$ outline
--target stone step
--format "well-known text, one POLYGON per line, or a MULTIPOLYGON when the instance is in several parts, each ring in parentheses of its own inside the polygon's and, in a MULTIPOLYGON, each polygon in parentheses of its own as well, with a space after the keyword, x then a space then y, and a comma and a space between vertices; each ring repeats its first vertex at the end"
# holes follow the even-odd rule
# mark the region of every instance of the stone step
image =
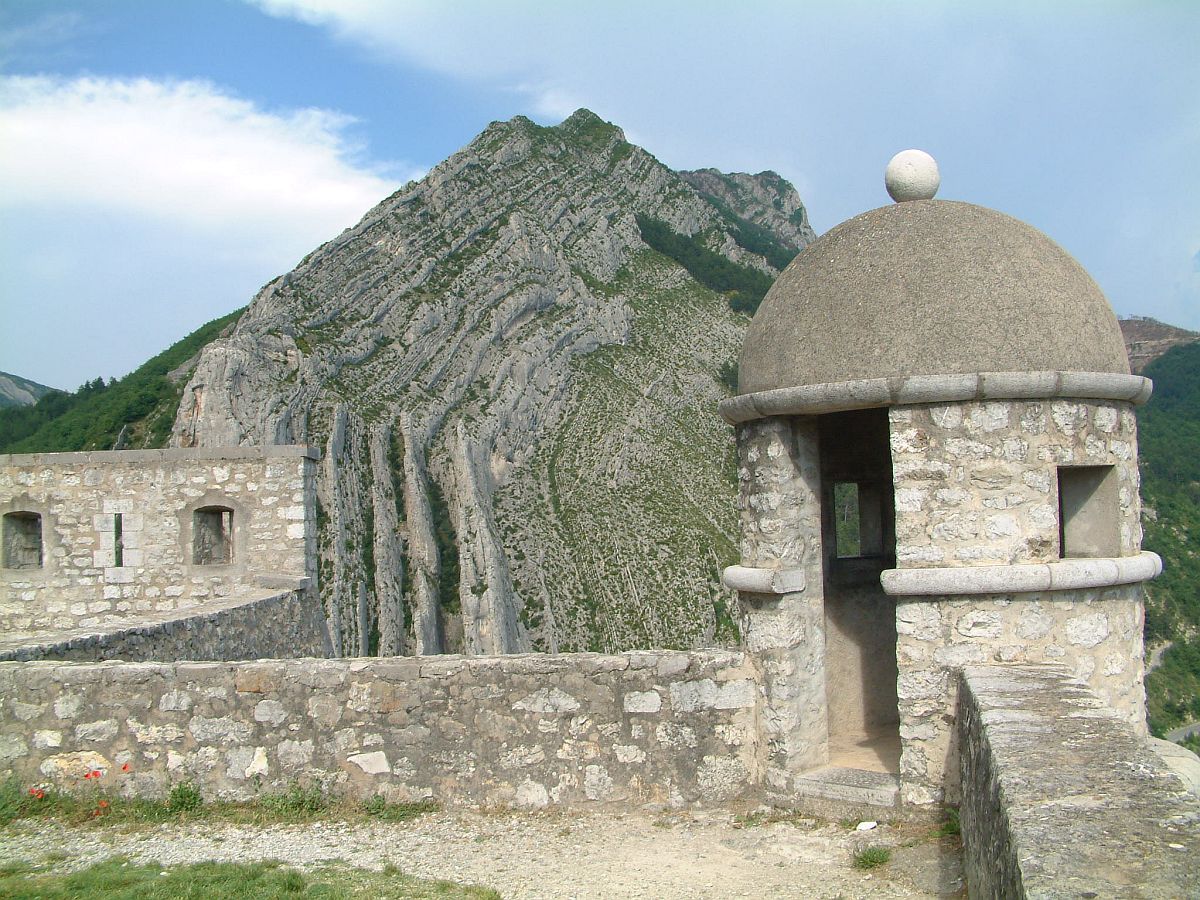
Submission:
POLYGON ((849 803, 888 808, 896 807, 899 795, 899 778, 895 774, 834 766, 827 766, 812 770, 796 777, 794 787, 796 794, 801 797, 841 801, 849 803))

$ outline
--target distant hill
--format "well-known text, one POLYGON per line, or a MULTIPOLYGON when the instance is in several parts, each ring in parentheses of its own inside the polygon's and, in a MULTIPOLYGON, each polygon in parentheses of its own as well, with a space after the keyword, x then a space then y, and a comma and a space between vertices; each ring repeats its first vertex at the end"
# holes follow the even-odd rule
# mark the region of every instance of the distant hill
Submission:
POLYGON ((1140 373, 1152 362, 1174 347, 1200 341, 1200 333, 1169 325, 1150 317, 1133 316, 1119 321, 1126 344, 1132 370, 1136 373, 1140 373))
POLYGON ((1151 727, 1160 734, 1183 722, 1200 721, 1200 342, 1175 346, 1147 366, 1144 373, 1155 381, 1154 395, 1139 412, 1139 437, 1144 509, 1145 547, 1160 554, 1164 561, 1164 573, 1147 587, 1146 644, 1171 643, 1159 666, 1147 679, 1148 704, 1151 727))
POLYGON ((40 398, 55 389, 9 373, 0 372, 0 408, 32 405, 40 398))
POLYGON ((0 407, 0 453, 60 452, 65 451, 155 448, 165 447, 185 383, 195 369, 199 350, 232 327, 245 309, 241 309, 201 327, 123 378, 106 382, 99 377, 71 393, 49 389, 32 405, 0 407))

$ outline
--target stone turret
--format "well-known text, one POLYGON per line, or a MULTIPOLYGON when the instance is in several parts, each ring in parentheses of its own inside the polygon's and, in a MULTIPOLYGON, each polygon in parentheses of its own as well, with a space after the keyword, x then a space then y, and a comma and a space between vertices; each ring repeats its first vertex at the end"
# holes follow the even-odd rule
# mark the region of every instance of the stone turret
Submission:
POLYGON ((726 569, 725 582, 739 591, 745 646, 758 657, 767 693, 768 783, 776 793, 863 799, 919 806, 957 798, 953 736, 959 668, 974 662, 1054 662, 1064 664, 1144 732, 1142 583, 1161 570, 1157 556, 1142 551, 1134 407, 1149 398, 1151 384, 1130 371, 1118 322, 1098 286, 1072 257, 1039 231, 999 212, 966 203, 934 200, 939 178, 932 158, 906 150, 888 169, 888 190, 903 202, 864 213, 836 227, 799 254, 770 290, 748 330, 739 365, 739 395, 721 404, 721 414, 738 429, 742 564, 726 569))

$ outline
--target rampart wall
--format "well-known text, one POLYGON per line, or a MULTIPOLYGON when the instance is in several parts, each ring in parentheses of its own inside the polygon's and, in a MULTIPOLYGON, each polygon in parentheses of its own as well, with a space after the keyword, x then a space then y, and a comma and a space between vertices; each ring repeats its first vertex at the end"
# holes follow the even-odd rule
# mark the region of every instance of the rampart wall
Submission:
POLYGON ((725 651, 517 656, 268 660, 239 663, 0 663, 0 775, 82 788, 87 771, 102 771, 101 785, 129 795, 161 796, 174 784, 193 781, 207 797, 247 798, 262 790, 279 790, 296 778, 353 796, 531 807, 608 802, 673 805, 726 802, 750 791, 761 780, 759 734, 760 690, 753 670, 742 654, 725 651))
POLYGON ((278 447, 37 454, 0 456, 0 508, 4 529, 4 560, 0 569, 0 631, 10 634, 114 625, 149 614, 182 610, 236 594, 247 586, 256 597, 263 593, 255 575, 306 577, 315 582, 316 524, 313 467, 317 453, 307 447, 278 447))
POLYGON ((214 600, 179 612, 149 613, 128 624, 103 628, 82 628, 40 633, 31 638, 14 640, 0 635, 0 661, 86 661, 119 660, 134 662, 157 660, 237 660, 330 656, 329 640, 318 596, 304 585, 289 590, 260 590, 258 596, 214 600))
POLYGON ((1200 845, 1200 818, 1183 782, 1153 752, 1142 735, 1064 667, 1056 665, 968 666, 962 670, 957 726, 963 794, 961 822, 969 894, 973 897, 1038 898, 1122 897, 1175 898, 1192 894, 1200 845))

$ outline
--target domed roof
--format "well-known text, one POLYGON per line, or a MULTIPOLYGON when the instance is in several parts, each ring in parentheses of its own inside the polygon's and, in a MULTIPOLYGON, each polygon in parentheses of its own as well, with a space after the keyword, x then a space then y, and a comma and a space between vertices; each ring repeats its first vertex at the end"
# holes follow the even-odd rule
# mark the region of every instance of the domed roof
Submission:
POLYGON ((792 387, 893 377, 1001 372, 1052 372, 1129 373, 1128 359, 1117 319, 1098 286, 1071 256, 1037 229, 993 210, 961 202, 917 199, 872 210, 842 223, 803 250, 778 278, 749 326, 739 363, 740 394, 792 387))

